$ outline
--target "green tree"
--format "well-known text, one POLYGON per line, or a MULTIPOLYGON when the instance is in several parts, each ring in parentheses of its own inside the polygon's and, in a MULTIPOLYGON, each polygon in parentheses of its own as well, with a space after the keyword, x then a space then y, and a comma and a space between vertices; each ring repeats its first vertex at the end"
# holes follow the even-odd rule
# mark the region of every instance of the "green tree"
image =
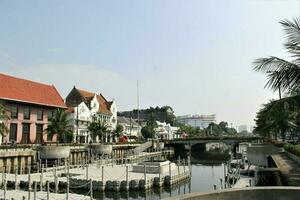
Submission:
POLYGON ((122 126, 119 124, 117 124, 115 131, 116 136, 119 137, 120 137, 121 133, 122 135, 123 130, 123 126, 122 126))
POLYGON ((155 128, 157 128, 157 124, 153 113, 152 113, 147 121, 146 126, 142 128, 141 132, 144 138, 154 138, 155 136, 155 128))
POLYGON ((108 132, 108 127, 106 123, 102 120, 98 119, 100 118, 94 117, 93 116, 93 121, 89 124, 88 129, 90 131, 93 142, 95 142, 97 137, 101 139, 103 143, 103 139, 104 135, 108 132))
POLYGON ((297 18, 291 21, 285 20, 280 22, 286 34, 287 40, 284 45, 287 51, 291 54, 292 60, 288 61, 284 59, 273 56, 269 57, 261 58, 257 59, 254 63, 254 70, 263 72, 267 75, 268 79, 266 86, 274 90, 279 90, 279 95, 281 99, 281 92, 285 91, 289 93, 296 91, 300 91, 300 18, 297 18))
POLYGON ((6 109, 3 102, 1 100, 0 102, 0 135, 5 136, 7 135, 8 129, 5 123, 6 123, 6 122, 9 118, 9 116, 7 114, 6 109))
POLYGON ((46 130, 48 134, 48 137, 52 138, 54 134, 57 134, 57 141, 63 143, 67 142, 71 142, 73 138, 73 133, 70 119, 67 119, 67 115, 64 110, 60 109, 56 109, 53 113, 53 115, 49 122, 48 126, 46 130))

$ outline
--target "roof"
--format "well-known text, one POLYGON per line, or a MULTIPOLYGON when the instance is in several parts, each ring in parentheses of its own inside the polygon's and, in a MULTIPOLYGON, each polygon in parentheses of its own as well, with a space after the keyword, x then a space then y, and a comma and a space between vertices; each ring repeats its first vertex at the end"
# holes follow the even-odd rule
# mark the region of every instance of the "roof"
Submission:
POLYGON ((111 111, 110 110, 110 102, 107 101, 102 94, 98 94, 90 92, 85 90, 79 89, 76 88, 76 89, 80 94, 81 96, 85 98, 88 102, 92 100, 95 95, 96 95, 96 98, 99 104, 99 112, 105 114, 112 115, 111 111))
POLYGON ((67 108, 62 98, 54 86, 23 79, 15 77, 0 73, 0 99, 9 100, 20 102, 40 105, 52 107, 67 108))
POLYGON ((128 118, 121 116, 117 116, 117 122, 123 124, 128 124, 128 125, 132 124, 134 126, 139 126, 139 125, 133 118, 132 120, 129 118, 128 118))

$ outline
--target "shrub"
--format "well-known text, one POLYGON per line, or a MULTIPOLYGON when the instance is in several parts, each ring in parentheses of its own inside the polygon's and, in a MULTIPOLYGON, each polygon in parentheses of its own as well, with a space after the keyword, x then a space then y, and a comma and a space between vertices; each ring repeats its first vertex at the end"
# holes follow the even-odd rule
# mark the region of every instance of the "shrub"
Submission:
POLYGON ((286 144, 284 146, 285 151, 289 152, 297 156, 300 156, 300 145, 286 144))

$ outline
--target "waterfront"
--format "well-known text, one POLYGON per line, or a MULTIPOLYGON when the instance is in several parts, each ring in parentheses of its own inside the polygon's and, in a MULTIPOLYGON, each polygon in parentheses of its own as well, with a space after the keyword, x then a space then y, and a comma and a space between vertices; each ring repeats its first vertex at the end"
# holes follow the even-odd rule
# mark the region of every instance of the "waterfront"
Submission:
MULTIPOLYGON (((154 200, 168 197, 172 196, 176 196, 192 192, 203 191, 208 191, 213 190, 213 184, 220 185, 220 178, 224 178, 224 169, 223 164, 219 165, 215 165, 211 164, 207 165, 199 164, 192 164, 192 177, 190 181, 187 181, 180 184, 172 187, 164 187, 160 189, 154 189, 149 191, 123 192, 108 192, 102 193, 98 192, 94 192, 94 198, 99 200, 106 199, 104 200, 113 199, 127 199, 131 200, 142 199, 154 200)), ((81 191, 82 194, 86 194, 88 191, 81 191)))

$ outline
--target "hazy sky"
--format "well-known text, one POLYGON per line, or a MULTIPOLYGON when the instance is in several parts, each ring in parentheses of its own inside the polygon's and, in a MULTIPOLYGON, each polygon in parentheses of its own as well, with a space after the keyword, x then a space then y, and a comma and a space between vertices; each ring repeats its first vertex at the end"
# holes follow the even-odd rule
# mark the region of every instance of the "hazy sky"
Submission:
POLYGON ((290 19, 300 16, 300 0, 294 0, 147 0, 67 1, 55 0, 34 1, 0 0, 0 72, 48 83, 55 85, 64 98, 74 85, 80 88, 101 93, 109 99, 115 98, 120 110, 137 108, 136 87, 136 80, 140 81, 140 107, 171 105, 177 115, 194 113, 205 114, 216 113, 218 121, 224 120, 235 125, 252 124, 257 110, 262 103, 278 95, 264 88, 266 78, 261 74, 253 72, 251 64, 255 58, 271 55, 286 57, 282 44, 285 40, 282 28, 278 22, 283 19, 290 19))

